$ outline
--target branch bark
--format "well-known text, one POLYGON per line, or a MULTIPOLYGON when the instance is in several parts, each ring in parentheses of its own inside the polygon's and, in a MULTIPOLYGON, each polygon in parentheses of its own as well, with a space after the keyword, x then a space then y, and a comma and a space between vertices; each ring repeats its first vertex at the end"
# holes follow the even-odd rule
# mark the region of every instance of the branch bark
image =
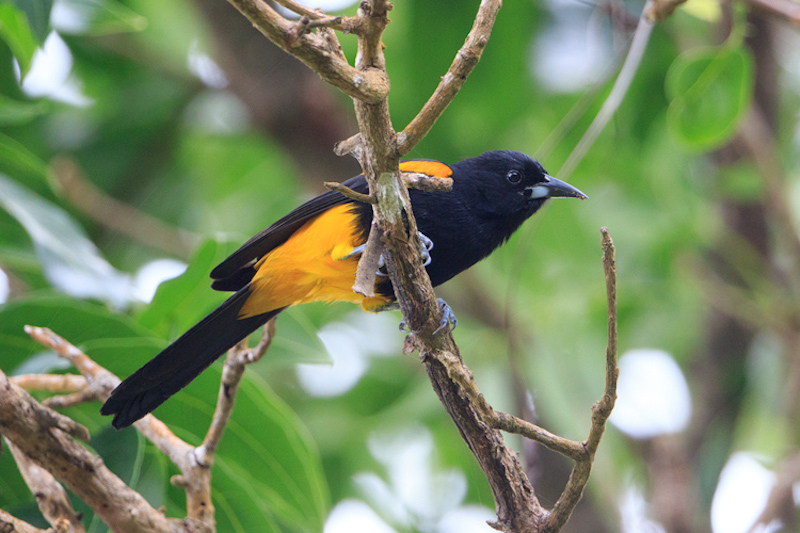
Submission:
POLYGON ((7 443, 25 482, 35 497, 40 510, 47 521, 60 533, 85 533, 85 529, 73 507, 66 492, 61 484, 55 479, 51 473, 34 462, 14 444, 7 439, 7 443))
MULTIPOLYGON (((362 72, 349 65, 333 32, 323 27, 318 33, 296 34, 293 23, 283 18, 263 0, 229 0, 248 20, 272 42, 299 59, 317 73, 320 77, 354 98, 373 103, 377 103, 385 99, 389 91, 388 77, 381 71, 362 72)), ((348 26, 349 31, 361 31, 354 26, 348 26)))
POLYGON ((157 531, 187 531, 182 527, 167 520, 165 516, 150 506, 142 496, 130 488, 107 468, 100 458, 75 441, 58 425, 46 424, 42 420, 66 418, 42 406, 25 391, 11 382, 4 373, 0 370, 0 432, 30 459, 40 465, 44 465, 76 495, 89 505, 110 528, 119 533, 141 533, 157 531))

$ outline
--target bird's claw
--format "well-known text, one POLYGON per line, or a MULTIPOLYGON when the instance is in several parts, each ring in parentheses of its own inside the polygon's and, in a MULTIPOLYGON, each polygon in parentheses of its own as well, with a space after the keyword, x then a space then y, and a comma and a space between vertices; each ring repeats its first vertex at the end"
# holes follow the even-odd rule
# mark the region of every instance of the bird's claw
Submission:
MULTIPOLYGON (((417 232, 422 245, 420 252, 423 262, 423 267, 428 266, 432 261, 430 253, 434 246, 433 241, 421 232, 417 232)), ((341 259, 349 259, 364 252, 366 244, 363 244, 356 247, 354 247, 350 253, 341 259)), ((385 262, 383 254, 381 254, 379 258, 377 275, 381 277, 386 277, 389 275, 384 272, 385 262)))
POLYGON ((423 260, 423 267, 428 266, 432 261, 430 253, 434 246, 434 242, 420 231, 417 231, 419 239, 420 239, 422 246, 420 253, 423 260))
POLYGON ((442 312, 442 317, 440 321, 440 326, 432 333, 435 335, 449 325, 451 332, 457 327, 458 321, 456 316, 449 305, 441 298, 438 298, 437 301, 442 312))
MULTIPOLYGON (((449 305, 441 298, 437 299, 439 307, 442 312, 442 316, 439 323, 439 327, 433 332, 434 335, 438 333, 448 326, 450 326, 451 331, 457 327, 458 321, 456 316, 449 305)), ((410 332, 405 321, 404 317, 399 324, 399 330, 405 333, 410 332)))

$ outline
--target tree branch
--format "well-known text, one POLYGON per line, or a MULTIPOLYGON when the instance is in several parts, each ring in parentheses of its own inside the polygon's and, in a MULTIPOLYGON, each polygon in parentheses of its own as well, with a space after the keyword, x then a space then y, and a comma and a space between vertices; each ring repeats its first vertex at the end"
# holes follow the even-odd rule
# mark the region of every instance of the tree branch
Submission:
POLYGON ((196 450, 196 455, 200 463, 210 467, 213 463, 214 455, 231 415, 237 391, 247 365, 254 363, 261 359, 269 348, 275 335, 275 319, 273 318, 265 325, 262 337, 258 344, 252 349, 247 348, 246 340, 241 342, 229 351, 223 368, 222 379, 218 396, 217 406, 215 410, 211 425, 203 442, 196 450))
POLYGON ((800 4, 791 0, 747 0, 751 5, 755 7, 768 12, 774 15, 785 19, 796 26, 800 26, 800 4))
POLYGON ((42 406, 25 391, 12 383, 0 370, 0 432, 30 459, 52 472, 77 496, 87 503, 110 528, 119 533, 185 531, 180 525, 171 523, 139 494, 131 489, 104 465, 102 459, 93 454, 86 448, 73 440, 57 426, 46 423, 46 419, 66 418, 42 406), (36 413, 50 412, 46 418, 36 413))
POLYGON ((25 482, 35 497, 40 510, 45 518, 53 527, 57 531, 67 533, 85 533, 85 529, 73 507, 66 492, 61 484, 53 477, 51 473, 34 462, 13 443, 7 440, 6 441, 25 482))
POLYGON ((88 382, 83 376, 72 374, 23 374, 10 377, 9 379, 16 385, 28 391, 36 390, 57 393, 70 393, 82 390, 86 387, 88 382))
POLYGON ((44 530, 35 527, 28 523, 13 516, 0 508, 0 531, 4 533, 53 533, 52 529, 44 530))
MULTIPOLYGON (((376 103, 386 98, 389 91, 388 77, 380 69, 369 72, 357 70, 348 63, 333 32, 324 28, 317 33, 308 33, 297 36, 294 28, 294 24, 282 17, 263 0, 228 0, 231 4, 253 23, 255 27, 277 46, 295 56, 317 73, 320 77, 352 97, 367 102, 376 103)), ((348 26, 349 31, 357 31, 356 26, 348 26)), ((315 16, 310 12, 304 14, 310 17, 315 16)))

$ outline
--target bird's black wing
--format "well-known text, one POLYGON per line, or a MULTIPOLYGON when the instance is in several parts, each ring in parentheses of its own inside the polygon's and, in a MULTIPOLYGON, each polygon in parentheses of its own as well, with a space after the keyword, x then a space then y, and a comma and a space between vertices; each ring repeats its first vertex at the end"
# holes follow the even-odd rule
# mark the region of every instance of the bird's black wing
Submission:
MULTIPOLYGON (((210 277, 215 280, 213 288, 221 290, 238 290, 239 286, 246 284, 249 280, 252 263, 265 255, 288 240, 290 236, 309 220, 335 206, 353 202, 338 192, 329 191, 310 200, 294 210, 249 240, 211 271, 210 277)), ((345 186, 357 192, 368 193, 368 186, 362 174, 343 182, 345 186)))

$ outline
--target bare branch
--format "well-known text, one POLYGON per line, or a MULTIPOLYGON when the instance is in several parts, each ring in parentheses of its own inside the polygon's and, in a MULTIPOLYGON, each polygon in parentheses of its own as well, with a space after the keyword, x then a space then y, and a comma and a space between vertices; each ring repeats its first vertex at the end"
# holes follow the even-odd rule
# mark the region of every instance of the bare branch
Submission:
POLYGON ((498 12, 502 4, 502 0, 482 0, 471 30, 466 38, 465 43, 456 55, 453 62, 431 97, 416 116, 397 137, 397 149, 401 156, 411 151, 416 145, 428 132, 454 98, 478 62, 488 42, 498 12))
MULTIPOLYGON (((295 36, 294 23, 283 18, 263 0, 229 0, 230 3, 252 22, 254 26, 276 45, 299 59, 317 73, 320 77, 354 98, 371 103, 377 103, 384 99, 389 91, 388 77, 382 70, 363 71, 352 67, 344 56, 334 34, 323 27, 319 33, 307 33, 300 36, 295 36)), ((303 13, 310 18, 317 18, 310 13, 303 13)), ((353 25, 349 31, 357 31, 353 25)))
MULTIPOLYGON (((212 531, 214 527, 214 508, 210 498, 210 470, 195 459, 195 448, 179 438, 162 422, 149 413, 133 425, 182 471, 176 484, 185 488, 187 493, 187 523, 201 531, 212 531)), ((54 350, 60 356, 65 358, 81 371, 88 383, 88 387, 77 393, 85 399, 90 397, 104 402, 120 381, 116 376, 95 362, 79 349, 47 328, 26 326, 25 330, 34 340, 54 350)))
POLYGON ((61 431, 52 429, 57 426, 46 423, 46 418, 36 414, 45 411, 50 411, 49 418, 66 418, 42 406, 26 392, 14 384, 0 370, 0 432, 32 460, 52 472, 77 496, 87 503, 110 528, 118 533, 133 532, 154 532, 181 531, 181 525, 174 526, 160 512, 150 506, 144 498, 106 468, 102 460, 61 431))
POLYGON ((247 348, 246 340, 242 341, 229 351, 225 363, 216 407, 210 428, 204 439, 202 445, 197 448, 196 453, 199 463, 210 467, 213 463, 213 458, 233 409, 235 397, 240 383, 247 365, 255 362, 261 359, 271 345, 275 332, 275 321, 273 317, 264 327, 263 335, 257 346, 251 349, 247 348))
POLYGON ((58 531, 63 531, 71 533, 85 533, 85 529, 73 507, 66 492, 61 484, 54 478, 50 472, 35 463, 14 444, 6 439, 9 448, 15 460, 25 482, 35 497, 40 510, 47 521, 58 531))
POLYGON ((551 531, 558 531, 565 524, 581 497, 590 475, 595 455, 605 429, 606 423, 615 404, 618 373, 617 358, 617 315, 615 249, 608 230, 604 226, 601 230, 602 235, 603 261, 605 275, 608 312, 608 339, 606 355, 606 379, 604 395, 592 408, 592 425, 588 439, 584 444, 586 452, 584 457, 575 464, 566 486, 547 519, 547 524, 551 531))
POLYGON ((800 26, 800 4, 791 0, 748 0, 751 5, 777 16, 785 19, 796 26, 800 26))
POLYGON ((313 10, 292 0, 276 0, 276 3, 289 10, 301 16, 305 16, 311 19, 317 19, 325 16, 321 10, 313 10))
POLYGON ((369 204, 375 204, 376 200, 373 196, 357 192, 342 184, 337 182, 323 182, 323 185, 330 190, 337 192, 350 199, 357 202, 369 204))
POLYGON ((334 153, 339 157, 350 154, 361 164, 363 156, 363 142, 360 132, 344 140, 337 143, 334 147, 334 153))
POLYGON ((13 516, 0 508, 0 532, 7 533, 52 533, 52 529, 43 530, 33 526, 30 524, 13 516))
POLYGON ((406 187, 412 189, 427 191, 444 192, 451 192, 453 185, 453 179, 448 177, 444 178, 431 176, 423 173, 409 172, 401 172, 401 176, 406 187))
POLYGON ((10 377, 9 379, 15 384, 28 391, 36 390, 57 393, 67 393, 76 392, 86 388, 88 382, 83 376, 72 374, 24 374, 10 377))

